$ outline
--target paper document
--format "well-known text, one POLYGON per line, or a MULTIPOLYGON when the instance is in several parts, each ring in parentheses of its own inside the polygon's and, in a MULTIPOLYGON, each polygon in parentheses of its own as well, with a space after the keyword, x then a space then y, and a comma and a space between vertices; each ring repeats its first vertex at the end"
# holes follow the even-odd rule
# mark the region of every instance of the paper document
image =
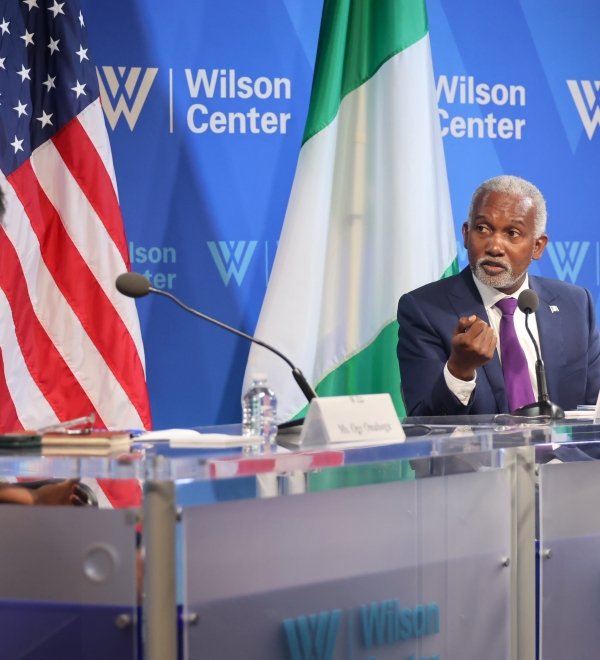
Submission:
POLYGON ((588 408, 579 408, 576 410, 565 410, 565 419, 594 419, 595 411, 595 406, 591 406, 588 408))
POLYGON ((244 437, 246 436, 215 433, 201 433, 193 429, 176 428, 172 429, 157 430, 141 434, 135 438, 135 442, 148 442, 169 441, 171 446, 176 447, 221 448, 236 447, 240 447, 248 445, 259 444, 263 439, 257 436, 244 437))

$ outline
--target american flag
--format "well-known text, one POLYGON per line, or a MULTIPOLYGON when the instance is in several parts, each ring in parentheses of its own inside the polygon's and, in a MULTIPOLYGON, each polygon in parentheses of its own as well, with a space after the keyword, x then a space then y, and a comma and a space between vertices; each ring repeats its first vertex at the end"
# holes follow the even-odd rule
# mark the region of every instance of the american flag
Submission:
POLYGON ((107 132, 100 103, 96 71, 90 55, 84 18, 77 3, 70 0, 0 0, 0 188, 4 191, 6 212, 0 224, 0 431, 39 427, 95 413, 98 426, 113 428, 150 428, 151 424, 139 323, 134 302, 115 292, 115 277, 130 267, 107 132))

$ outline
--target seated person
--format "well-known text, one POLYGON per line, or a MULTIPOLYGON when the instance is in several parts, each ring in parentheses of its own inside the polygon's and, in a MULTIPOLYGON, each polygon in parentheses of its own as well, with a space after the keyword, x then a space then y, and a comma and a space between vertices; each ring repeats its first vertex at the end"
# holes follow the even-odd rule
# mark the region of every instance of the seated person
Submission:
POLYGON ((546 233, 546 204, 540 192, 533 184, 515 176, 499 176, 484 182, 473 195, 467 221, 462 226, 464 245, 468 252, 469 266, 459 274, 424 286, 402 296, 398 305, 399 338, 397 348, 403 395, 408 416, 422 416, 507 413, 537 400, 536 359, 535 349, 525 329, 525 314, 517 308, 511 321, 513 342, 505 344, 498 340, 501 328, 513 314, 505 308, 504 298, 517 298, 522 291, 529 288, 536 292, 540 301, 537 313, 529 316, 529 328, 538 340, 546 373, 550 400, 564 409, 574 409, 579 404, 595 404, 600 386, 600 339, 591 295, 586 289, 561 281, 528 275, 530 262, 541 258, 548 240, 546 233), (508 365, 521 362, 518 383, 508 365))

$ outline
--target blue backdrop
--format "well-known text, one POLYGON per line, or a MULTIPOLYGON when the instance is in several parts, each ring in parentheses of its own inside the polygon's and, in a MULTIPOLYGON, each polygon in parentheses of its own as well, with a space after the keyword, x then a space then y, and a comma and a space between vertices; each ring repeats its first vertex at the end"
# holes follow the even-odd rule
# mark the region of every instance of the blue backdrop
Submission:
MULTIPOLYGON (((133 269, 147 274, 157 288, 167 289, 191 305, 251 334, 255 327, 282 224, 304 127, 323 0, 237 0, 192 2, 152 0, 82 0, 83 8, 100 79, 133 269)), ((458 231, 467 211, 472 190, 484 179, 500 173, 514 173, 530 179, 540 187, 548 202, 550 246, 532 272, 575 282, 591 289, 597 301, 600 297, 600 232, 596 202, 600 155, 600 42, 597 37, 600 14, 598 0, 559 1, 507 0, 496 4, 473 0, 427 0, 435 73, 455 222, 458 231)), ((239 421, 240 390, 248 349, 247 343, 181 311, 165 299, 152 296, 138 302, 146 353, 147 373, 155 427, 182 426, 239 421)), ((466 257, 459 242, 459 261, 464 266, 466 257)))

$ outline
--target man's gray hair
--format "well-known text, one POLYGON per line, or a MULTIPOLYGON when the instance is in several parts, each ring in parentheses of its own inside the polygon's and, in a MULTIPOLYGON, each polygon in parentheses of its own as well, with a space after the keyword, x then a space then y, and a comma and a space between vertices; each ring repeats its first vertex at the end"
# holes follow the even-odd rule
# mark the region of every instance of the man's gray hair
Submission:
POLYGON ((472 224, 475 202, 480 196, 490 192, 497 192, 531 199, 535 208, 534 227, 535 239, 545 233, 547 217, 546 203, 543 196, 540 191, 535 185, 528 181, 519 177, 511 175, 500 175, 483 182, 474 192, 472 197, 468 215, 468 223, 470 228, 472 224))

